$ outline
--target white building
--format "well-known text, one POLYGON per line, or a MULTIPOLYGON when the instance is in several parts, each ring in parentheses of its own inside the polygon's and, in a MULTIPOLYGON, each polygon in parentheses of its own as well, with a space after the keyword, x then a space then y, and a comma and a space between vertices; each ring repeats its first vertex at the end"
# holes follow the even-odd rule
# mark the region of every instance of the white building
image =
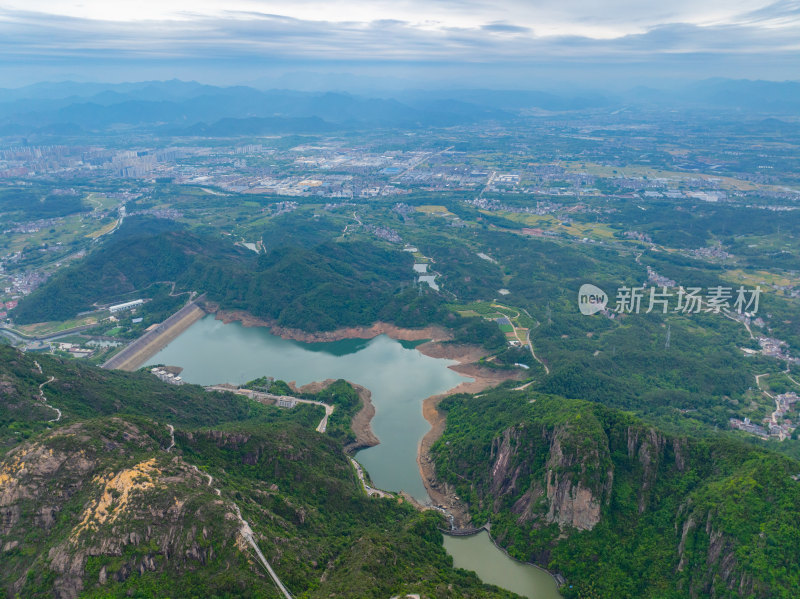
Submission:
POLYGON ((109 310, 112 314, 118 312, 126 310, 131 309, 144 303, 142 299, 139 299, 116 305, 109 306, 109 310))

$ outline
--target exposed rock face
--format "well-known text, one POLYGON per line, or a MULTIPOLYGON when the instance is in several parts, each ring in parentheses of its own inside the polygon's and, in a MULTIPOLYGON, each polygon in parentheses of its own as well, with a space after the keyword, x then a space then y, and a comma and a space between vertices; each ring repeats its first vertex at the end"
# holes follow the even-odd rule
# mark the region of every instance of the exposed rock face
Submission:
POLYGON ((496 510, 505 498, 519 494, 518 481, 535 475, 531 484, 513 504, 512 511, 520 516, 518 521, 522 523, 540 519, 547 523, 556 523, 563 527, 571 527, 580 530, 590 530, 600 521, 602 505, 608 501, 613 483, 613 471, 609 466, 608 452, 595 451, 589 456, 579 454, 574 448, 568 429, 560 428, 543 433, 550 446, 543 474, 538 479, 532 469, 535 458, 531 454, 534 446, 524 437, 531 432, 523 426, 508 428, 493 441, 491 453, 490 488, 496 510), (542 514, 538 500, 544 496, 547 510, 542 514), (595 481, 596 475, 588 476, 589 471, 603 474, 595 481))
POLYGON ((701 599, 767 599, 797 596, 798 549, 796 516, 800 508, 800 469, 796 460, 731 440, 677 437, 625 414, 591 403, 540 394, 516 395, 514 391, 499 390, 479 396, 452 399, 448 405, 448 428, 436 450, 437 465, 459 494, 469 498, 471 511, 490 521, 492 538, 514 555, 561 571, 581 596, 687 597, 701 599), (617 574, 620 563, 629 575, 617 574), (625 591, 618 582, 627 576, 625 591))
MULTIPOLYGON (((546 492, 549 508, 546 517, 547 522, 555 522, 562 526, 569 526, 582 530, 590 530, 600 521, 601 511, 601 503, 610 492, 613 479, 613 470, 608 470, 607 478, 608 484, 593 490, 584 484, 587 463, 574 453, 564 454, 561 443, 561 431, 556 431, 551 442, 550 455, 547 466, 546 492), (579 476, 573 476, 576 464, 580 467, 579 476)), ((595 455, 590 458, 596 460, 599 456, 595 455)))
MULTIPOLYGON (((6 537, 19 525, 21 509, 25 503, 42 499, 35 509, 35 521, 46 529, 51 527, 64 502, 68 501, 82 486, 82 478, 96 465, 95 461, 81 454, 74 455, 43 444, 35 443, 20 446, 11 451, 0 464, 0 535, 6 537), (54 486, 53 479, 57 481, 54 486)), ((79 431, 79 427, 74 426, 61 429, 54 437, 65 435, 76 435, 79 431)))
POLYGON ((615 466, 611 459, 612 445, 621 442, 631 467, 638 473, 637 496, 639 514, 644 513, 655 499, 651 493, 662 471, 685 471, 685 440, 667 437, 652 427, 629 426, 620 440, 609 439, 601 429, 592 430, 593 442, 589 442, 568 425, 546 428, 521 424, 504 430, 492 442, 487 480, 488 496, 495 510, 512 498, 511 512, 519 515, 518 523, 540 525, 555 523, 565 529, 591 530, 602 520, 604 507, 609 504, 614 486, 615 466))
POLYGON ((59 599, 75 598, 90 585, 104 585, 110 580, 121 582, 135 572, 199 568, 214 557, 214 547, 206 542, 207 529, 198 530, 197 521, 207 521, 224 530, 225 538, 234 539, 238 521, 227 505, 209 487, 206 478, 186 464, 178 457, 160 450, 158 443, 127 422, 115 419, 112 434, 98 438, 80 424, 58 429, 39 442, 19 445, 0 461, 0 548, 5 552, 22 550, 31 557, 17 565, 25 569, 12 574, 0 567, 1 594, 26 595, 26 584, 46 576, 52 578, 52 593, 59 599), (89 558, 118 557, 115 568, 104 565, 93 580, 87 580, 87 566, 89 558), (151 452, 144 459, 137 457, 142 450, 151 452))
POLYGON ((638 510, 640 514, 645 511, 653 484, 661 462, 666 441, 664 437, 654 429, 650 428, 645 430, 628 427, 627 438, 628 458, 637 460, 641 464, 642 470, 641 484, 639 488, 638 510))
POLYGON ((517 479, 525 464, 512 464, 513 459, 517 454, 517 447, 521 433, 521 428, 511 428, 504 430, 501 437, 493 439, 492 448, 492 456, 494 460, 491 469, 491 492, 495 495, 505 495, 515 492, 517 479))
POLYGON ((729 590, 743 597, 770 597, 769 589, 762 581, 755 581, 752 574, 743 569, 737 556, 736 541, 717 527, 714 513, 694 508, 691 500, 680 507, 677 526, 683 516, 680 541, 678 548, 678 561, 677 573, 689 571, 688 590, 689 596, 695 599, 718 596, 718 587, 720 583, 729 590), (700 561, 688 551, 688 546, 691 543, 708 549, 700 556, 700 561))

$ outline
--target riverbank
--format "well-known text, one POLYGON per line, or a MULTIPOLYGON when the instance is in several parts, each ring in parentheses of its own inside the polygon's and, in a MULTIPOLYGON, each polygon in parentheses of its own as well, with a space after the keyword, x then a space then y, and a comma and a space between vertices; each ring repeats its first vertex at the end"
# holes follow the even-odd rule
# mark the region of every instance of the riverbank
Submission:
POLYGON ((377 322, 370 326, 347 327, 331 331, 311 332, 279 326, 275 322, 256 317, 246 311, 238 310, 223 310, 211 303, 206 303, 207 311, 214 313, 216 319, 226 324, 237 321, 245 327, 269 327, 271 334, 286 339, 309 343, 333 342, 348 339, 371 339, 380 335, 386 335, 393 339, 401 341, 417 341, 424 340, 445 341, 451 339, 451 335, 445 328, 438 326, 433 326, 417 329, 402 328, 389 323, 377 322))
POLYGON ((438 410, 439 403, 448 396, 460 393, 476 393, 498 385, 508 380, 518 380, 525 377, 526 373, 515 370, 498 370, 489 368, 476 363, 488 353, 480 347, 460 345, 448 345, 430 342, 416 347, 419 351, 430 357, 451 359, 460 362, 448 368, 475 380, 463 383, 443 393, 429 397, 423 401, 423 415, 431 427, 420 441, 417 454, 418 465, 423 483, 434 504, 447 510, 453 517, 453 523, 456 528, 462 528, 469 524, 470 518, 467 508, 457 497, 453 489, 446 483, 440 481, 436 478, 435 465, 430 455, 431 446, 443 435, 446 423, 446 414, 438 410))
POLYGON ((356 440, 344 447, 345 451, 349 454, 358 450, 372 447, 378 445, 380 441, 371 428, 371 421, 375 414, 375 407, 371 400, 371 393, 369 389, 360 385, 349 383, 356 389, 362 402, 362 407, 353 418, 351 422, 351 428, 356 436, 356 440))
MULTIPOLYGON (((362 385, 347 381, 357 392, 362 404, 361 408, 353 417, 351 421, 351 428, 357 439, 344 447, 344 452, 350 455, 357 450, 364 449, 378 445, 380 441, 371 429, 371 421, 375 414, 375 408, 371 400, 371 391, 362 385)), ((334 383, 336 379, 327 379, 323 381, 309 383, 300 387, 296 386, 294 381, 288 383, 289 387, 297 393, 317 393, 334 383)))

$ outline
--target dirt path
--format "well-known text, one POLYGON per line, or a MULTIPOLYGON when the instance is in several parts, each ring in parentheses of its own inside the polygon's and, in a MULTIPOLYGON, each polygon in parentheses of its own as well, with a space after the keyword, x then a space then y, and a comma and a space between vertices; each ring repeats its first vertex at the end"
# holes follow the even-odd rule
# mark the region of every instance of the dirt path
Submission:
MULTIPOLYGON (((239 532, 241 536, 254 552, 258 561, 266 571, 285 599, 293 599, 293 597, 288 589, 281 580, 269 563, 259 547, 249 523, 243 517, 239 507, 235 502, 231 502, 240 526, 239 532)), ((192 464, 188 464, 194 471, 203 476, 207 477, 208 482, 208 486, 213 488, 214 493, 218 496, 221 496, 221 489, 212 487, 214 478, 210 474, 203 472, 196 466, 192 464)), ((174 445, 174 428, 170 423, 168 426, 173 443, 166 451, 169 451, 174 445)))
MULTIPOLYGON (((62 417, 62 413, 60 409, 56 408, 49 404, 44 393, 43 388, 57 379, 53 376, 50 376, 48 380, 42 383, 38 386, 39 396, 39 400, 47 407, 56 412, 56 418, 50 420, 47 422, 59 422, 62 417)), ((37 361, 33 361, 39 373, 43 374, 41 366, 37 361)))
POLYGON ((746 321, 735 318, 723 312, 724 316, 730 319, 743 325, 746 329, 749 335, 751 340, 756 339, 752 332, 750 325, 746 321))
POLYGON ((529 348, 533 358, 540 364, 544 367, 546 376, 550 374, 550 370, 548 366, 540 359, 536 355, 534 351, 532 343, 530 339, 530 329, 527 334, 527 345, 529 348))
POLYGON ((767 376, 771 373, 761 373, 763 374, 755 375, 755 377, 756 383, 759 390, 770 398, 774 400, 775 399, 773 395, 767 391, 761 388, 761 378, 765 376, 767 376))
POLYGON ((44 382, 39 385, 39 391, 40 401, 47 407, 56 412, 56 418, 55 418, 47 422, 58 422, 61 420, 62 414, 61 410, 52 406, 48 403, 43 391, 43 387, 48 384, 56 380, 54 376, 50 376, 48 380, 44 382))
POLYGON ((174 426, 168 423, 167 428, 169 429, 170 435, 170 445, 164 451, 169 452, 174 448, 175 444, 174 430, 174 426))
MULTIPOLYGON (((348 230, 351 226, 356 227, 351 222, 345 225, 339 240, 343 240, 347 234, 348 230)), ((353 217, 359 226, 363 226, 362 222, 357 215, 355 211, 353 213, 353 217)))

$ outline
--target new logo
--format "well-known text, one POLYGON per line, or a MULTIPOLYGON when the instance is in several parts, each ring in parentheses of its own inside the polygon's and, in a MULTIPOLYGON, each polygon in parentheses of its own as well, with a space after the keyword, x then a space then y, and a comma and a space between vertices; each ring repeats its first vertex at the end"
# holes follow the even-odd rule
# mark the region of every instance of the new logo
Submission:
POLYGON ((596 286, 591 284, 584 284, 579 288, 578 299, 580 312, 585 315, 591 315, 604 309, 608 302, 608 297, 605 292, 596 286))

